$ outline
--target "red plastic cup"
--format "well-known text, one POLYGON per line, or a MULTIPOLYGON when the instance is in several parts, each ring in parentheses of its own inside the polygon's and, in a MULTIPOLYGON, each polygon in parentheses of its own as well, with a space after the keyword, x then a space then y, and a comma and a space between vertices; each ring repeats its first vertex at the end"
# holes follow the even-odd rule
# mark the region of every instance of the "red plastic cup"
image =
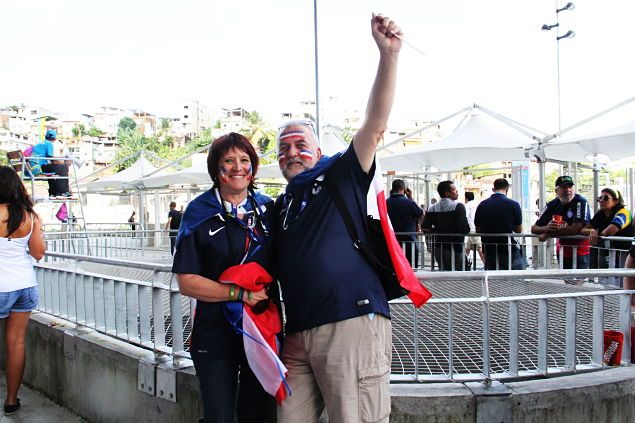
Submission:
POLYGON ((552 220, 560 224, 563 222, 563 216, 559 215, 552 215, 552 220))
POLYGON ((619 366, 621 362, 622 349, 624 336, 622 332, 610 330, 606 330, 604 333, 604 345, 603 364, 607 366, 619 366))

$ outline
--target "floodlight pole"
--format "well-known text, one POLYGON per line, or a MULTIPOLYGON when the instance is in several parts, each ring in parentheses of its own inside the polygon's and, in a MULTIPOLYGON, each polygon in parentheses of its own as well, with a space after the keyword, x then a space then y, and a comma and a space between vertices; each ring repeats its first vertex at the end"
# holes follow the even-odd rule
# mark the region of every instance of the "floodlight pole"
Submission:
MULTIPOLYGON (((559 44, 561 39, 570 38, 576 35, 571 29, 562 36, 560 36, 559 13, 563 11, 572 10, 576 7, 572 2, 568 2, 563 8, 558 7, 558 0, 555 0, 556 11, 556 23, 551 25, 545 24, 540 28, 544 31, 549 31, 555 28, 556 32, 556 54, 557 76, 557 102, 558 124, 558 136, 561 132, 561 100, 560 77, 560 59, 559 44)), ((539 182, 540 186, 539 201, 541 211, 546 203, 546 188, 545 184, 546 168, 545 162, 547 158, 543 157, 538 160, 539 170, 539 182)), ((571 165, 569 162, 568 171, 570 174, 571 165)))
POLYGON ((315 75, 315 105, 316 111, 315 113, 316 129, 319 140, 321 135, 320 118, 319 82, 318 41, 318 25, 317 4, 317 0, 314 0, 314 53, 315 75))
POLYGON ((556 45, 557 79, 557 96, 558 118, 558 131, 560 132, 562 128, 561 125, 561 99, 560 76, 560 59, 559 44, 561 39, 570 38, 576 35, 574 32, 570 30, 566 32, 563 36, 560 36, 559 13, 563 11, 571 10, 575 7, 573 3, 569 2, 564 7, 560 8, 558 6, 558 0, 555 0, 556 10, 556 25, 543 25, 543 30, 550 30, 555 27, 556 31, 556 45))

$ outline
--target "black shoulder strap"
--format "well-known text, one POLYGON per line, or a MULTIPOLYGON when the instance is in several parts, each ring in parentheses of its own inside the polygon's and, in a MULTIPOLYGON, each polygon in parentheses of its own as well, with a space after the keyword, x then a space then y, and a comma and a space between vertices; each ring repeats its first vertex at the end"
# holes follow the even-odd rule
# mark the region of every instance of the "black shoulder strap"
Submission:
POLYGON ((340 192, 335 183, 332 183, 331 179, 328 174, 325 177, 325 181, 328 189, 331 194, 338 209, 341 215, 349 233, 353 241, 353 245, 354 245, 356 249, 360 249, 361 242, 349 211, 344 202, 340 192))
POLYGON ((371 265, 379 268, 388 272, 392 273, 394 272, 378 259, 376 254, 370 246, 360 240, 349 211, 344 202, 340 192, 335 183, 334 184, 326 174, 325 179, 326 185, 333 198, 336 205, 341 215, 349 233, 353 241, 353 246, 362 253, 362 254, 371 265))

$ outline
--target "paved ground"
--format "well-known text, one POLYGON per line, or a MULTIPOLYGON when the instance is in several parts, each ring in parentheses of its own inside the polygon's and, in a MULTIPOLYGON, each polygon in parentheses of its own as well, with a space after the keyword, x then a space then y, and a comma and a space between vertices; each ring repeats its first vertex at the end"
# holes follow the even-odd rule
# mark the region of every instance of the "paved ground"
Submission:
MULTIPOLYGON (((18 422, 31 423, 87 423, 87 421, 82 419, 68 410, 56 404, 36 391, 24 385, 20 389, 19 395, 22 405, 18 411, 13 416, 6 416, 0 411, 0 423, 18 422)), ((1 398, 4 398, 6 391, 5 371, 0 370, 0 388, 1 398)))

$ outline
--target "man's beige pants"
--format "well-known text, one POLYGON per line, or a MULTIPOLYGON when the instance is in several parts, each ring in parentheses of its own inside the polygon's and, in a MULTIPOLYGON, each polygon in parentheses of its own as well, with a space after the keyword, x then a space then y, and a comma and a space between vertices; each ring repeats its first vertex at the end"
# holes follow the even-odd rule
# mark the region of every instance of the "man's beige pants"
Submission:
POLYGON ((365 315, 358 317, 324 325, 287 336, 284 341, 282 360, 288 370, 287 379, 291 389, 291 394, 278 408, 278 423, 318 422, 325 405, 331 423, 388 422, 390 411, 389 381, 391 357, 391 321, 382 315, 365 315))

